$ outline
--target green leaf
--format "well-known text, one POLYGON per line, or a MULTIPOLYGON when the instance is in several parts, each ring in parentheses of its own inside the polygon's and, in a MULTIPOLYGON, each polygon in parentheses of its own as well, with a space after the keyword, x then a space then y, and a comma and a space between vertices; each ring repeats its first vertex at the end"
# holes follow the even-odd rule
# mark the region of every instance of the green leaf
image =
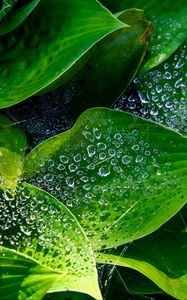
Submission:
POLYGON ((3 21, 0 25, 0 35, 2 35, 6 34, 20 25, 29 15, 37 5, 40 1, 41 0, 33 0, 22 7, 12 12, 8 17, 8 18, 3 21))
POLYGON ((0 115, 0 188, 3 189, 11 191, 9 192, 14 192, 18 178, 22 174, 23 159, 25 152, 26 146, 27 144, 25 135, 22 129, 16 126, 6 117, 4 115, 0 115))
POLYGON ((81 108, 82 112, 86 108, 100 105, 105 106, 109 106, 122 94, 134 77, 143 59, 148 43, 148 37, 153 25, 144 19, 144 14, 142 10, 134 9, 130 9, 118 15, 118 19, 131 26, 128 28, 124 28, 114 32, 109 35, 96 45, 92 54, 85 66, 73 79, 70 85, 70 89, 73 90, 73 101, 77 107, 76 114, 81 115, 77 109, 81 108))
POLYGON ((187 139, 178 134, 152 122, 147 121, 127 113, 103 108, 89 110, 82 114, 73 128, 42 143, 29 154, 24 164, 24 174, 25 180, 48 191, 69 207, 81 224, 95 249, 108 248, 123 244, 146 235, 154 231, 175 214, 187 202, 187 162, 186 158, 187 144, 187 139))
POLYGON ((120 28, 127 26, 116 18, 95 0, 42 0, 25 22, 15 30, 0 39, 1 45, 1 53, 0 63, 2 71, 0 81, 1 88, 0 93, 0 107, 8 107, 23 100, 45 88, 63 75, 63 81, 67 80, 66 75, 69 76, 68 72, 72 66, 75 73, 77 62, 92 46, 108 34, 120 28))
MULTIPOLYGON (((16 198, 12 198, 5 192, 1 192, 1 246, 12 249, 18 254, 30 259, 40 267, 27 271, 20 285, 20 278, 18 288, 15 292, 19 292, 18 300, 27 299, 41 299, 47 291, 50 292, 72 290, 88 293, 97 299, 101 299, 98 283, 93 252, 87 239, 82 229, 77 221, 70 211, 53 197, 47 193, 32 186, 25 183, 18 188, 16 198), (44 269, 42 274, 41 267, 44 269)), ((0 269, 3 281, 7 276, 7 271, 12 276, 19 276, 19 272, 20 268, 16 261, 12 262, 10 266, 1 264, 0 269)), ((2 287, 4 294, 11 293, 10 286, 12 282, 11 280, 2 287)), ((20 266, 24 266, 22 262, 20 266)))
POLYGON ((173 1, 169 0, 162 1, 152 0, 149 1, 145 0, 137 1, 139 0, 133 0, 129 1, 125 0, 114 1, 110 0, 102 0, 101 2, 103 3, 113 11, 115 12, 134 7, 140 8, 145 10, 146 17, 154 23, 154 28, 150 44, 150 51, 146 60, 141 70, 141 73, 144 73, 164 61, 184 42, 187 37, 187 24, 186 20, 187 10, 186 1, 184 0, 173 1))
POLYGON ((57 274, 50 272, 46 269, 41 266, 37 265, 34 261, 27 259, 23 256, 10 249, 9 249, 0 246, 0 300, 30 299, 31 295, 37 297, 37 299, 41 299, 46 292, 48 288, 56 279, 57 274))
POLYGON ((187 258, 186 254, 187 244, 187 233, 175 233, 166 231, 161 229, 142 239, 138 240, 127 246, 124 252, 121 248, 121 253, 117 251, 118 256, 106 253, 98 253, 97 262, 113 264, 135 269, 145 275, 167 293, 177 299, 186 299, 187 291, 187 258))
POLYGON ((143 107, 142 111, 145 115, 145 117, 157 122, 167 127, 175 130, 179 132, 184 135, 187 135, 187 76, 186 78, 187 70, 187 54, 186 56, 187 39, 182 46, 164 63, 152 70, 141 76, 135 80, 136 89, 137 89, 141 100, 144 107, 143 107))
POLYGON ((5 18, 7 13, 10 12, 16 3, 18 1, 14 0, 3 0, 1 6, 2 4, 2 6, 0 10, 0 21, 1 21, 5 18))
POLYGON ((164 292, 160 289, 149 279, 139 272, 135 270, 118 266, 108 265, 102 265, 102 275, 101 280, 104 291, 103 290, 104 298, 108 300, 112 300, 115 298, 119 300, 128 299, 132 300, 143 299, 152 299, 156 300, 158 298, 144 297, 144 295, 158 294, 158 295, 162 294, 162 299, 164 299, 164 292))

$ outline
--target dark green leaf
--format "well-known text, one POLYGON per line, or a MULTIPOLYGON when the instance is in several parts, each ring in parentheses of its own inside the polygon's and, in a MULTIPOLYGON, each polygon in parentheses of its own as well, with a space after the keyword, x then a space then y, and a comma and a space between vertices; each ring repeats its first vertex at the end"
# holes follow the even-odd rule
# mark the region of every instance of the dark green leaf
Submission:
POLYGON ((31 183, 41 187, 48 191, 68 206, 78 219, 85 230, 95 249, 108 248, 123 244, 151 233, 175 214, 187 202, 187 162, 186 158, 187 144, 187 139, 176 133, 153 123, 127 113, 101 108, 87 110, 78 120, 73 128, 42 143, 31 152, 25 161, 24 172, 25 179, 31 183))
POLYGON ((163 228, 151 234, 151 235, 139 240, 135 241, 120 252, 115 255, 104 253, 98 253, 98 262, 113 264, 135 269, 145 275, 167 293, 177 299, 186 299, 187 291, 187 258, 186 254, 187 246, 187 233, 176 233, 165 231, 163 228))
POLYGON ((29 15, 37 5, 40 1, 41 0, 33 0, 17 10, 12 12, 0 25, 0 35, 2 35, 6 34, 20 25, 29 15))
POLYGON ((1 73, 0 84, 1 88, 0 93, 0 107, 7 107, 23 100, 45 88, 63 75, 63 81, 67 80, 68 72, 72 66, 76 70, 76 62, 97 42, 110 33, 120 28, 127 26, 112 15, 95 0, 42 0, 37 6, 29 17, 15 30, 0 38, 1 47, 0 52, 0 59, 1 73))
MULTIPOLYGON (((0 213, 1 225, 1 246, 12 249, 26 258, 31 259, 34 263, 39 265, 39 270, 34 268, 27 273, 22 279, 21 286, 20 281, 12 292, 19 292, 18 300, 33 299, 41 299, 47 291, 50 292, 72 290, 88 293, 97 299, 101 299, 101 297, 97 281, 97 277, 93 252, 87 239, 81 227, 70 211, 53 197, 45 192, 27 184, 22 184, 17 190, 17 194, 16 198, 12 198, 5 192, 1 192, 1 209, 0 213), (41 273, 41 265, 43 269, 41 273)), ((11 276, 19 276, 20 269, 23 264, 17 266, 17 260, 8 265, 0 264, 0 273, 2 276, 2 280, 6 280, 8 271, 11 276)), ((2 287, 4 295, 11 294, 11 288, 12 280, 3 283, 2 287)))
MULTIPOLYGON (((148 36, 152 28, 152 24, 144 19, 144 14, 142 10, 130 9, 117 16, 120 20, 132 27, 128 28, 124 28, 114 32, 109 35, 96 45, 92 54, 85 66, 75 77, 72 81, 70 88, 73 92, 74 95, 73 100, 76 106, 81 108, 82 112, 86 108, 100 105, 105 106, 109 106, 122 94, 134 77, 143 59, 148 43, 148 36)), ((76 114, 80 115, 79 110, 76 109, 76 114)))
POLYGON ((18 1, 14 0, 4 0, 0 1, 2 2, 0 9, 0 22, 5 18, 7 13, 10 12, 16 3, 18 1))
POLYGON ((163 297, 164 292, 160 289, 149 279, 139 272, 135 270, 128 268, 110 265, 102 265, 102 276, 101 281, 103 288, 104 299, 109 300, 117 299, 120 300, 126 299, 135 300, 140 299, 155 300, 158 298, 151 298, 151 294, 157 295, 156 294, 162 295, 163 299, 166 299, 163 297))
POLYGON ((19 128, 12 123, 8 118, 3 115, 0 115, 0 188, 3 189, 9 190, 10 192, 14 192, 18 178, 22 174, 23 157, 25 153, 25 149, 27 144, 25 135, 22 129, 19 128))
POLYGON ((168 58, 184 41, 187 37, 187 24, 186 20, 187 10, 186 0, 180 0, 176 1, 168 0, 161 1, 153 0, 148 1, 146 0, 133 0, 129 1, 125 0, 102 0, 101 2, 103 3, 113 11, 115 12, 127 9, 133 7, 139 8, 145 10, 146 17, 154 23, 154 28, 151 40, 150 46, 150 50, 149 54, 140 72, 144 73, 155 66, 159 64, 168 58))

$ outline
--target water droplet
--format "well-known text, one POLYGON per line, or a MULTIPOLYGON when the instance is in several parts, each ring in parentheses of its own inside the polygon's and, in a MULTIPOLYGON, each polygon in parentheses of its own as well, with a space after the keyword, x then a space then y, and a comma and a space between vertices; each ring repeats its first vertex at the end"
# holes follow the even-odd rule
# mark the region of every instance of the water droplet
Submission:
POLYGON ((87 150, 89 157, 95 156, 93 155, 97 152, 96 151, 93 145, 89 145, 87 146, 87 150))
POLYGON ((131 157, 127 155, 124 155, 122 158, 122 163, 125 164, 129 164, 131 161, 131 157))
POLYGON ((110 171, 107 165, 103 165, 105 166, 101 166, 99 169, 99 170, 98 174, 103 177, 105 177, 109 175, 110 173, 110 171))
POLYGON ((71 177, 67 177, 65 181, 66 181, 66 183, 69 187, 73 187, 74 185, 74 179, 71 177))
POLYGON ((136 163, 139 163, 143 161, 143 157, 141 155, 137 155, 136 160, 135 159, 136 163))

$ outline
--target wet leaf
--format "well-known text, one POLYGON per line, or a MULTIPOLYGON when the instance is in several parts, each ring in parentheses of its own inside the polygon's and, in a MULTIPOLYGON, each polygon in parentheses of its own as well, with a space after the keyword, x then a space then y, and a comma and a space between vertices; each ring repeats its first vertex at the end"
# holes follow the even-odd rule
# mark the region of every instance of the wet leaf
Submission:
POLYGON ((130 1, 124 0, 115 1, 109 0, 102 0, 101 2, 103 3, 114 12, 121 11, 133 7, 139 8, 145 10, 145 14, 147 19, 153 22, 154 26, 153 32, 151 36, 150 49, 149 53, 141 69, 141 72, 144 73, 164 61, 184 42, 187 37, 187 24, 186 20, 187 8, 185 0, 174 1, 168 0, 163 1, 151 0, 150 1, 144 0, 139 1, 135 0, 130 1))
MULTIPOLYGON (((50 292, 71 290, 83 292, 91 295, 97 299, 101 299, 100 293, 97 281, 97 277, 93 252, 87 239, 82 229, 77 221, 70 211, 53 197, 47 193, 32 186, 24 183, 17 190, 17 195, 15 199, 5 192, 1 192, 1 245, 5 248, 11 249, 15 251, 15 255, 22 255, 26 259, 30 259, 37 267, 28 267, 29 262, 26 262, 26 268, 20 275, 20 270, 25 267, 24 263, 11 257, 13 261, 8 264, 1 264, 0 268, 0 272, 3 283, 1 286, 1 296, 11 295, 10 285, 12 282, 10 279, 15 276, 15 291, 13 288, 12 293, 18 293, 18 299, 41 299, 47 291, 50 292)), ((8 250, 5 249, 5 258, 8 250)))
POLYGON ((19 102, 40 91, 63 75, 64 81, 67 80, 66 75, 72 66, 76 72, 76 62, 97 42, 110 33, 118 29, 126 26, 111 14, 102 6, 94 0, 86 1, 88 0, 42 0, 29 17, 15 30, 0 38, 0 59, 1 73, 0 84, 1 88, 0 93, 0 108, 7 107, 19 102))
POLYGON ((134 77, 143 59, 148 44, 149 34, 152 28, 152 24, 144 19, 144 13, 142 10, 130 9, 118 15, 118 19, 131 26, 130 27, 117 30, 106 37, 96 45, 84 68, 80 70, 78 74, 73 78, 70 89, 72 90, 74 95, 73 97, 74 105, 77 106, 76 113, 80 116, 79 109, 80 107, 82 112, 89 107, 101 105, 104 106, 109 106, 122 94, 134 77))
POLYGON ((20 25, 29 15, 37 5, 40 1, 41 0, 34 0, 26 4, 22 7, 14 11, 1 23, 0 24, 0 35, 2 35, 6 34, 20 25))
POLYGON ((14 192, 18 178, 22 174, 23 158, 25 153, 25 149, 27 144, 25 135, 22 129, 19 128, 12 123, 8 118, 3 115, 0 115, 0 188, 3 189, 11 191, 9 192, 14 192))
POLYGON ((187 70, 187 39, 182 46, 167 60, 165 62, 154 69, 141 76, 135 80, 136 89, 138 90, 139 96, 143 105, 142 112, 144 116, 167 127, 175 130, 186 136, 187 134, 187 76, 186 78, 187 70))
POLYGON ((97 261, 101 263, 106 263, 113 264, 135 269, 145 275, 167 293, 177 299, 186 299, 187 289, 187 259, 186 255, 187 243, 187 233, 178 233, 166 231, 162 228, 146 237, 136 241, 123 249, 117 249, 117 255, 113 255, 108 253, 98 253, 98 257, 97 261))
POLYGON ((187 170, 186 162, 187 139, 176 133, 153 123, 127 113, 101 108, 87 110, 78 120, 73 128, 42 143, 29 154, 24 164, 24 174, 25 180, 48 191, 69 207, 81 224, 95 249, 108 248, 123 244, 151 233, 173 216, 187 201, 187 192, 186 188, 187 170))

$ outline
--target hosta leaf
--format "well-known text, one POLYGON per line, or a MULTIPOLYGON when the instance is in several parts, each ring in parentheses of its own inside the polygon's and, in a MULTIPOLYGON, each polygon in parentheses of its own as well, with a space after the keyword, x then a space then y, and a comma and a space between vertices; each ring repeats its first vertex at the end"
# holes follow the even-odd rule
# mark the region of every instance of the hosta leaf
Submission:
POLYGON ((15 30, 0 39, 1 47, 1 52, 0 65, 2 70, 0 81, 1 88, 0 93, 0 107, 7 107, 21 101, 45 88, 63 75, 66 80, 66 73, 73 65, 76 70, 76 62, 97 42, 110 33, 120 28, 127 26, 112 15, 98 2, 94 0, 42 0, 29 17, 15 30))
POLYGON ((106 253, 98 253, 98 262, 103 263, 108 263, 122 266, 135 269, 149 278, 168 294, 178 299, 186 299, 187 291, 187 259, 186 255, 187 243, 187 233, 174 233, 160 229, 154 233, 129 245, 125 250, 121 249, 121 253, 116 253, 119 255, 114 255, 106 253))
POLYGON ((82 114, 73 128, 44 142, 33 150, 26 159, 24 167, 24 175, 26 180, 33 184, 44 188, 68 206, 80 222, 92 242, 94 248, 98 249, 114 247, 144 236, 156 229, 178 211, 187 200, 187 163, 186 159, 187 139, 176 133, 153 123, 127 113, 101 108, 89 110, 82 114))
POLYGON ((8 118, 3 115, 0 115, 0 188, 9 190, 12 193, 15 189, 18 177, 22 174, 23 157, 25 152, 26 144, 26 138, 23 130, 19 128, 12 123, 8 118))
POLYGON ((41 266, 37 265, 37 263, 31 260, 27 259, 23 256, 8 248, 0 247, 0 299, 3 300, 28 299, 30 299, 31 295, 40 299, 45 295, 49 286, 56 280, 57 274, 50 272, 46 269, 41 266), (30 281, 30 283, 26 283, 30 281))
POLYGON ((182 46, 164 63, 152 70, 141 76, 135 80, 136 89, 137 89, 141 100, 144 107, 143 106, 142 112, 146 118, 149 118, 165 126, 173 129, 179 132, 184 135, 187 135, 187 76, 186 78, 187 70, 187 39, 182 46))
MULTIPOLYGON (((118 16, 119 20, 129 24, 131 28, 124 28, 114 32, 109 35, 96 45, 92 54, 85 66, 75 77, 72 82, 70 88, 74 94, 73 99, 76 106, 80 108, 80 102, 82 111, 84 106, 87 108, 100 105, 109 106, 121 95, 134 77, 143 59, 148 43, 148 37, 153 25, 144 19, 144 14, 142 10, 133 9, 129 9, 118 16)), ((77 108, 76 113, 78 114, 77 108)))
POLYGON ((99 267, 102 268, 102 275, 101 280, 104 291, 103 290, 104 298, 108 300, 112 300, 115 298, 121 300, 125 299, 129 299, 128 296, 130 297, 130 300, 135 300, 145 298, 151 300, 153 298, 145 297, 143 295, 149 295, 154 294, 154 300, 156 300, 155 295, 157 294, 159 297, 162 293, 162 299, 164 299, 164 292, 156 285, 149 279, 139 272, 135 270, 114 265, 103 265, 99 267))
MULTIPOLYGON (((24 277, 19 288, 19 294, 18 299, 41 299, 47 291, 50 292, 72 290, 88 293, 97 299, 101 299, 101 297, 98 285, 93 252, 87 239, 79 224, 70 211, 53 197, 45 192, 37 188, 24 183, 17 191, 17 195, 15 199, 10 196, 5 192, 1 192, 1 246, 15 250, 17 254, 22 254, 25 258, 29 258, 34 262, 40 266, 35 273, 35 268, 28 271, 27 276, 24 277), (44 270, 42 275, 41 266, 44 270)), ((11 268, 1 265, 0 270, 3 280, 7 273, 10 272, 10 276, 19 275, 19 268, 14 267, 15 262, 13 261, 11 268)), ((11 292, 9 287, 11 282, 2 287, 4 290, 4 296, 11 292)))
POLYGON ((11 13, 0 25, 0 35, 2 35, 6 34, 20 25, 29 15, 40 1, 41 0, 34 0, 26 4, 22 7, 11 13))
POLYGON ((120 11, 129 8, 134 7, 144 9, 147 18, 154 23, 154 28, 150 44, 150 52, 141 70, 142 74, 165 60, 182 44, 187 37, 187 24, 186 20, 187 8, 185 0, 174 1, 168 0, 163 1, 151 0, 150 1, 144 0, 139 1, 137 0, 128 1, 126 0, 115 1, 109 0, 102 0, 102 2, 114 12, 120 11))

